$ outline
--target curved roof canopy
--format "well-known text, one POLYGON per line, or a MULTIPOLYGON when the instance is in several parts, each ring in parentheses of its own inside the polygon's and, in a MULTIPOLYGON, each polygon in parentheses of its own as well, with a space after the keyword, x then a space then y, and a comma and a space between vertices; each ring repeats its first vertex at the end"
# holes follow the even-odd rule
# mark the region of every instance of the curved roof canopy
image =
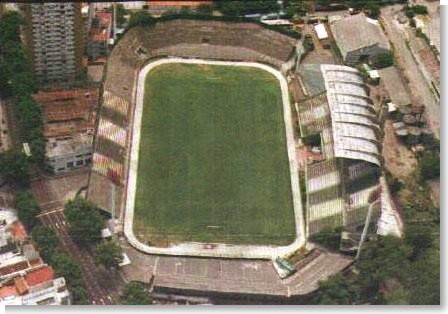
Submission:
POLYGON ((366 92, 362 78, 357 70, 346 66, 336 65, 329 65, 323 64, 321 68, 327 92, 327 98, 330 111, 334 148, 334 156, 342 158, 359 159, 381 166, 380 143, 378 139, 379 126, 377 122, 375 112, 372 104, 366 92))

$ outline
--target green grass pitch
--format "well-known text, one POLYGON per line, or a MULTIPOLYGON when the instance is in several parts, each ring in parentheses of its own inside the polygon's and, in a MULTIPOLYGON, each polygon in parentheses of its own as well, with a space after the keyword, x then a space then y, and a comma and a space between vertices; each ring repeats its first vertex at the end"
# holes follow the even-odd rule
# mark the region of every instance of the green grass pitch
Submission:
POLYGON ((189 241, 242 244, 262 244, 283 245, 290 244, 295 239, 295 226, 280 86, 276 78, 262 69, 216 65, 197 65, 176 63, 161 65, 149 72, 146 79, 134 216, 134 234, 144 243, 159 245, 189 241))

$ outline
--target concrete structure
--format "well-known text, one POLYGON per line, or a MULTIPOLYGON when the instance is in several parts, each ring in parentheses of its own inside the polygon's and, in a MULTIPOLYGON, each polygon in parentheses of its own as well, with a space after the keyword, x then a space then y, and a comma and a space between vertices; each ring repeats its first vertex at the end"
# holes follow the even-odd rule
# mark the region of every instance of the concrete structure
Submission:
POLYGON ((70 295, 63 277, 55 278, 54 270, 43 261, 29 240, 25 230, 21 223, 17 219, 16 212, 10 209, 0 208, 0 220, 2 223, 0 227, 0 305, 70 305, 70 295))
POLYGON ((23 4, 23 8, 25 19, 28 22, 24 28, 25 43, 31 56, 36 76, 41 83, 64 82, 74 81, 84 73, 82 65, 82 60, 84 49, 84 33, 83 21, 81 13, 81 3, 70 3, 66 2, 62 3, 44 3, 23 4))
POLYGON ((330 27, 337 45, 339 48, 345 63, 350 65, 367 62, 372 57, 380 53, 389 52, 391 51, 390 45, 377 20, 370 19, 364 15, 364 13, 350 16, 331 22, 330 27))
POLYGON ((68 171, 91 164, 93 151, 93 134, 80 134, 73 137, 68 137, 57 139, 58 138, 53 138, 48 141, 46 145, 45 163, 48 170, 54 173, 59 173, 68 171))

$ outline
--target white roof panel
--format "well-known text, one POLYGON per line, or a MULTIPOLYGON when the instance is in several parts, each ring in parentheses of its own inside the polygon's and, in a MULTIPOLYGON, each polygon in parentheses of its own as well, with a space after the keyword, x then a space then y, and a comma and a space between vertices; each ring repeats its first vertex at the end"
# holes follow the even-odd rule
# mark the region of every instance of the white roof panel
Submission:
POLYGON ((355 69, 339 65, 321 65, 321 68, 327 92, 327 96, 331 117, 333 140, 333 146, 335 157, 355 159, 363 160, 381 166, 381 161, 378 136, 379 125, 376 120, 375 112, 366 92, 361 75, 355 69))
POLYGON ((328 38, 328 34, 325 28, 325 25, 321 23, 318 24, 314 26, 316 32, 319 39, 326 39, 328 38))

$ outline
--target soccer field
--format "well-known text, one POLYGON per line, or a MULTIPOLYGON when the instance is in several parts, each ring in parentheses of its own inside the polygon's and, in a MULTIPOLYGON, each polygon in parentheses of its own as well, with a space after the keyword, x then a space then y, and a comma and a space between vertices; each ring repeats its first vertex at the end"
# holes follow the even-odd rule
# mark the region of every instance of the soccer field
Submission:
POLYGON ((134 213, 134 233, 140 242, 163 246, 168 244, 189 241, 241 244, 287 245, 295 240, 295 226, 290 173, 287 154, 281 92, 278 80, 269 73, 258 68, 173 63, 156 66, 146 77, 134 213))

